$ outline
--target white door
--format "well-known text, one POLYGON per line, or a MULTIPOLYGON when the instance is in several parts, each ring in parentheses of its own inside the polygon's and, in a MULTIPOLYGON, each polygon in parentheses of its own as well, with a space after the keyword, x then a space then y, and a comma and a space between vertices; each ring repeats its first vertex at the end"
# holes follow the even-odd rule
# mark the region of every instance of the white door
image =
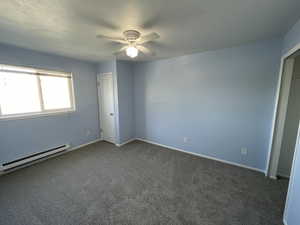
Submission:
POLYGON ((100 122, 101 136, 103 140, 113 143, 115 143, 115 121, 114 100, 114 91, 113 78, 111 73, 108 73, 104 74, 100 74, 97 76, 98 84, 98 94, 99 102, 100 122))

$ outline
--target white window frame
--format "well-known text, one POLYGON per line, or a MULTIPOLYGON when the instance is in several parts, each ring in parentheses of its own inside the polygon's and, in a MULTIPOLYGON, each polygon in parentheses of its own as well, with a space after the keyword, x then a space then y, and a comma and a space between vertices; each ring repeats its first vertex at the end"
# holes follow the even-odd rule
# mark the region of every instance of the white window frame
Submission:
POLYGON ((16 72, 24 73, 30 75, 35 75, 37 79, 38 91, 41 109, 41 111, 39 112, 20 113, 16 114, 2 115, 1 106, 0 104, 0 120, 7 120, 20 119, 33 118, 43 116, 48 116, 60 114, 64 114, 74 112, 76 111, 75 95, 74 93, 73 74, 71 73, 56 71, 40 69, 29 67, 24 67, 8 65, 0 64, 0 71, 6 71, 2 68, 9 67, 17 69, 15 70, 10 70, 11 73, 13 71, 16 72), (44 107, 44 102, 43 102, 41 82, 40 76, 47 76, 68 77, 69 79, 69 92, 71 107, 67 108, 63 108, 50 110, 46 110, 44 107))

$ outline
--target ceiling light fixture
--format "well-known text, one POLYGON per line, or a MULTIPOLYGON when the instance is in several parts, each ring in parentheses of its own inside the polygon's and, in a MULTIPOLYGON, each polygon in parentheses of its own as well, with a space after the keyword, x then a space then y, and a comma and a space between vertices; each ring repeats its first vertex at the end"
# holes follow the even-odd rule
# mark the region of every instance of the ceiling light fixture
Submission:
POLYGON ((117 56, 124 51, 125 51, 126 55, 132 58, 134 58, 138 56, 139 52, 141 52, 145 55, 155 56, 155 52, 154 52, 144 45, 145 44, 156 40, 160 37, 158 33, 153 32, 145 35, 141 35, 140 31, 134 30, 127 30, 123 32, 123 37, 112 37, 100 34, 96 36, 98 37, 96 38, 106 39, 115 42, 123 44, 124 46, 122 47, 117 51, 113 53, 116 57, 117 56))
POLYGON ((137 48, 133 46, 129 46, 126 50, 127 57, 128 56, 132 58, 135 58, 138 54, 138 49, 137 48))

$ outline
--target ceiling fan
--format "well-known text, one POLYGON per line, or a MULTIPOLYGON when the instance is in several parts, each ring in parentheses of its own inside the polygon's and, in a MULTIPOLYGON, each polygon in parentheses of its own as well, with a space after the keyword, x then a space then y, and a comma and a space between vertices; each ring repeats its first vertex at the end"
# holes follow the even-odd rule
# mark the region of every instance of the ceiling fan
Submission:
POLYGON ((144 44, 151 41, 158 39, 160 37, 158 33, 153 32, 149 34, 145 35, 142 36, 140 32, 136 30, 127 30, 123 32, 124 37, 119 38, 117 37, 111 37, 103 35, 97 35, 97 38, 102 38, 117 42, 126 45, 119 50, 119 51, 115 52, 115 54, 118 54, 124 51, 125 51, 127 56, 134 58, 138 55, 139 51, 147 55, 154 55, 154 52, 152 51, 148 48, 142 45, 144 44))

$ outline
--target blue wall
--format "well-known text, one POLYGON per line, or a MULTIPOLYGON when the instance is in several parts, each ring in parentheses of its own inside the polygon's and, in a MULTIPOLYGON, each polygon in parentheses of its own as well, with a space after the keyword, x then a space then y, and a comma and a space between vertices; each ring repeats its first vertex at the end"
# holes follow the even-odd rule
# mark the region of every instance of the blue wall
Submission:
POLYGON ((103 61, 99 63, 98 62, 97 68, 97 72, 100 73, 111 73, 116 74, 116 60, 111 60, 107 61, 103 61))
POLYGON ((283 48, 282 53, 284 54, 286 53, 298 44, 300 43, 300 19, 289 31, 285 36, 284 39, 283 44, 283 48))
MULTIPOLYGON (((297 147, 298 149, 296 153, 295 152, 293 167, 290 181, 290 185, 289 189, 287 206, 285 212, 285 216, 286 225, 298 225, 300 220, 300 191, 299 193, 300 187, 300 145, 298 141, 298 145, 297 147)), ((284 43, 283 54, 287 53, 289 51, 295 47, 296 45, 300 44, 300 19, 286 35, 284 39, 284 43)))
POLYGON ((123 143, 135 137, 134 128, 134 120, 133 97, 133 72, 132 63, 124 61, 116 61, 117 68, 118 86, 118 95, 119 117, 119 121, 120 137, 119 143, 123 143))
POLYGON ((192 152, 206 155, 256 168, 261 170, 265 170, 271 130, 271 123, 274 107, 282 41, 278 39, 263 41, 238 47, 190 55, 164 60, 140 63, 136 63, 134 67, 134 87, 136 127, 136 133, 137 137, 186 150, 192 152), (248 153, 246 157, 241 155, 241 147, 248 147, 248 153), (183 137, 189 137, 188 143, 183 143, 183 137))
POLYGON ((77 111, 72 113, 42 117, 28 119, 10 120, 0 120, 0 163, 9 160, 13 160, 19 157, 67 143, 69 143, 73 146, 77 146, 94 140, 99 138, 98 107, 97 99, 96 74, 96 66, 92 64, 63 57, 45 54, 4 45, 0 45, 0 64, 5 64, 35 67, 63 71, 73 73, 75 96, 77 111), (91 133, 88 135, 87 129, 91 133))

